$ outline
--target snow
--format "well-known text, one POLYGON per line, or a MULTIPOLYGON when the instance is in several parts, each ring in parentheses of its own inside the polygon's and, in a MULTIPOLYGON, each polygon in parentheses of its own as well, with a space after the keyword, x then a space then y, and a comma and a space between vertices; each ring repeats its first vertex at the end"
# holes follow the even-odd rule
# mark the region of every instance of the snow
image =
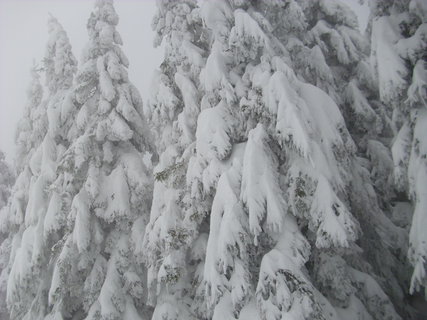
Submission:
POLYGON ((50 234, 59 230, 64 224, 65 217, 62 214, 62 201, 60 196, 57 192, 53 192, 52 196, 51 196, 46 214, 44 221, 44 225, 43 229, 45 241, 50 234))
POLYGON ((57 152, 56 143, 51 133, 48 132, 45 136, 42 145, 42 158, 41 169, 40 173, 46 178, 48 182, 52 182, 56 177, 56 162, 57 158, 56 154, 57 152))
POLYGON ((214 3, 208 1, 204 1, 201 6, 201 15, 204 22, 209 29, 213 30, 216 38, 219 38, 226 33, 226 25, 228 24, 228 20, 232 18, 232 11, 227 1, 220 0, 214 3))
POLYGON ((245 150, 243 164, 241 198, 248 210, 249 214, 249 227, 251 231, 255 236, 255 245, 257 242, 257 238, 264 228, 268 230, 279 232, 281 227, 283 216, 287 209, 285 201, 280 195, 281 191, 278 184, 277 173, 278 166, 277 159, 271 156, 272 152, 268 147, 268 137, 262 125, 259 123, 257 127, 249 132, 248 141, 245 150), (265 226, 260 225, 265 219, 265 226))
POLYGON ((45 189, 47 181, 43 176, 35 177, 33 176, 30 186, 29 199, 25 214, 25 226, 27 227, 31 225, 34 226, 43 218, 46 211, 46 205, 47 207, 45 189))
POLYGON ((75 215, 75 223, 72 237, 74 242, 78 248, 79 252, 83 252, 87 250, 90 244, 91 238, 91 234, 90 229, 91 225, 90 222, 89 199, 87 194, 85 190, 81 190, 76 196, 73 200, 72 207, 73 215, 75 215))
POLYGON ((201 72, 200 76, 200 80, 204 87, 207 92, 212 91, 223 86, 225 87, 230 85, 228 80, 227 71, 227 64, 229 63, 230 57, 223 54, 222 48, 222 44, 218 42, 215 42, 212 47, 212 51, 207 59, 205 67, 201 72))
POLYGON ((373 320, 373 319, 366 309, 362 302, 354 295, 353 294, 350 298, 350 305, 346 308, 336 308, 337 313, 340 319, 357 320, 373 320))
POLYGON ((123 293, 121 287, 121 282, 120 277, 115 266, 115 261, 114 257, 110 259, 108 265, 105 280, 100 291, 99 296, 99 301, 101 316, 107 319, 110 318, 119 318, 124 310, 126 301, 124 300, 123 293))
POLYGON ((79 137, 78 137, 75 142, 74 141, 73 147, 75 158, 75 166, 76 168, 80 168, 84 162, 85 163, 88 160, 90 151, 90 143, 89 138, 87 135, 83 135, 79 137))
POLYGON ((410 61, 413 65, 417 63, 417 60, 427 48, 427 44, 425 39, 427 35, 427 23, 425 23, 420 25, 412 36, 408 38, 404 38, 400 39, 395 45, 395 49, 396 51, 402 59, 410 61))
POLYGON ((256 58, 258 53, 258 49, 264 47, 269 47, 269 43, 268 39, 263 31, 258 24, 248 13, 241 9, 234 10, 234 25, 230 32, 229 41, 230 46, 243 47, 249 43, 250 43, 249 48, 244 48, 250 50, 244 50, 241 54, 247 55, 252 58, 256 58))
POLYGON ((408 155, 410 150, 411 140, 410 134, 411 134, 409 126, 405 124, 401 128, 396 136, 393 144, 391 149, 394 165, 394 170, 395 180, 397 187, 401 190, 406 190, 408 181, 407 174, 404 166, 408 161, 408 155))
POLYGON ((209 304, 215 304, 219 299, 223 300, 224 298, 221 294, 224 286, 230 288, 231 292, 231 300, 234 306, 239 304, 243 300, 249 289, 247 280, 249 276, 247 268, 242 265, 244 257, 245 248, 246 244, 244 242, 247 226, 246 225, 244 212, 240 202, 238 193, 240 182, 240 175, 241 167, 239 160, 235 159, 231 167, 220 178, 217 185, 218 190, 213 201, 212 208, 210 229, 211 231, 206 250, 206 256, 204 278, 208 285, 209 304), (229 267, 234 273, 228 282, 224 277, 229 267), (240 257, 233 257, 232 253, 237 250, 240 254, 240 257), (231 283, 227 286, 227 282, 231 283))
POLYGON ((427 153, 427 109, 419 110, 416 125, 414 129, 414 143, 408 170, 410 185, 410 193, 414 199, 414 205, 415 205, 411 229, 409 235, 410 247, 408 255, 410 260, 414 266, 414 272, 411 281, 411 285, 410 292, 418 291, 421 285, 425 285, 426 273, 427 245, 427 236, 424 229, 427 224, 427 188, 426 184, 427 178, 427 163, 426 159, 427 153))
POLYGON ((316 191, 313 197, 314 199, 310 210, 313 221, 311 227, 317 229, 317 233, 316 246, 320 248, 333 246, 340 247, 349 247, 349 244, 357 239, 358 230, 358 226, 354 218, 343 203, 339 199, 335 194, 327 180, 321 176, 318 180, 316 191))
POLYGON ((99 74, 99 78, 100 90, 102 95, 107 101, 111 102, 114 98, 116 96, 116 92, 111 78, 108 72, 106 71, 104 57, 102 56, 98 58, 97 63, 97 69, 99 74))
POLYGON ((258 306, 262 319, 275 319, 281 317, 285 319, 304 319, 309 317, 313 310, 313 301, 309 293, 313 291, 312 286, 302 273, 300 269, 307 260, 309 252, 309 246, 305 239, 299 232, 295 221, 293 217, 287 215, 283 223, 282 230, 275 248, 265 254, 261 262, 259 278, 256 290, 256 294, 258 306))
POLYGON ((261 318, 255 302, 254 301, 250 301, 245 305, 241 311, 238 319, 241 320, 261 320, 261 318))
POLYGON ((179 89, 183 98, 184 106, 183 112, 179 115, 178 120, 178 124, 182 133, 181 139, 183 143, 183 145, 187 145, 194 141, 194 134, 196 127, 197 118, 196 116, 200 110, 198 98, 199 94, 193 82, 187 77, 181 73, 177 72, 175 75, 175 82, 179 89))
POLYGON ((284 141, 294 145, 297 150, 305 157, 310 156, 309 143, 309 135, 306 133, 310 130, 308 121, 306 121, 307 111, 300 103, 298 95, 290 86, 289 80, 284 73, 278 71, 270 78, 268 92, 266 105, 273 109, 271 110, 277 114, 277 118, 276 129, 278 133, 283 139, 284 141))
POLYGON ((414 68, 412 78, 412 82, 408 89, 408 99, 407 99, 410 104, 414 104, 418 102, 423 103, 425 108, 427 105, 427 96, 426 92, 427 84, 427 74, 425 65, 425 61, 421 59, 416 62, 414 68))
POLYGON ((359 88, 357 83, 353 78, 350 82, 346 89, 346 94, 345 94, 347 102, 348 102, 355 113, 361 117, 365 117, 368 123, 374 123, 377 117, 375 112, 370 105, 368 101, 363 93, 359 88))
MULTIPOLYGON (((46 77, 49 94, 44 100, 38 74, 34 71, 29 98, 29 106, 18 132, 21 160, 17 166, 19 175, 7 210, 1 209, 1 231, 8 235, 0 251, 3 284, 9 272, 7 300, 14 318, 71 318, 140 320, 145 319, 318 319, 401 319, 394 307, 404 314, 406 306, 397 304, 408 281, 401 252, 407 248, 408 219, 401 218, 413 209, 409 202, 393 206, 397 196, 390 177, 394 168, 399 191, 407 191, 414 208, 413 222, 409 235, 409 258, 414 267, 410 293, 425 287, 427 203, 427 144, 426 75, 422 57, 425 25, 406 38, 397 27, 399 19, 409 19, 409 13, 372 18, 372 67, 366 61, 367 42, 356 30, 357 18, 346 6, 335 0, 250 2, 241 1, 158 1, 158 12, 153 22, 157 44, 164 43, 166 56, 155 77, 148 105, 144 107, 137 89, 128 81, 128 61, 120 47, 122 40, 116 29, 119 20, 111 0, 98 0, 87 24, 90 39, 73 85, 75 65, 66 33, 55 19, 51 18, 47 56, 50 60, 46 77), (382 126, 394 112, 394 126, 382 126), (390 154, 389 146, 394 129, 398 131, 390 154), (413 72, 409 73, 405 60, 413 64, 413 72), (11 252, 7 267, 3 257, 11 252)), ((416 0, 411 0, 411 10, 422 5, 416 0)))
POLYGON ((196 147, 198 154, 209 159, 217 158, 221 160, 226 158, 231 153, 231 143, 229 135, 231 129, 227 121, 229 115, 224 101, 221 101, 218 105, 213 108, 203 110, 200 114, 198 120, 198 124, 196 134, 196 147))
POLYGON ((35 235, 35 226, 31 226, 24 231, 22 235, 22 239, 19 245, 19 249, 18 249, 14 258, 9 276, 7 287, 7 301, 10 306, 13 302, 14 304, 15 299, 19 298, 19 292, 23 289, 29 289, 29 282, 32 276, 31 268, 32 266, 31 259, 32 261, 33 243, 35 235))
POLYGON ((379 83, 379 92, 382 101, 388 102, 396 99, 406 86, 404 78, 407 74, 407 70, 402 59, 399 56, 397 51, 393 45, 399 41, 399 32, 391 21, 391 17, 386 16, 374 19, 372 27, 371 50, 371 61, 378 75, 379 83), (381 57, 381 59, 374 60, 374 56, 381 57))
POLYGON ((358 22, 356 14, 354 13, 348 5, 340 1, 334 0, 321 0, 320 3, 323 12, 326 14, 327 18, 331 19, 338 24, 343 24, 355 28, 358 26, 358 22))
POLYGON ((117 81, 122 80, 126 80, 128 79, 128 75, 126 70, 121 64, 120 58, 117 55, 114 51, 109 51, 106 55, 106 69, 112 80, 116 80, 117 81))
POLYGON ((129 122, 139 124, 143 122, 142 118, 141 117, 135 109, 129 102, 127 98, 124 94, 121 94, 119 100, 117 104, 116 109, 123 117, 123 118, 129 122))
POLYGON ((57 19, 50 15, 48 22, 49 39, 48 40, 45 56, 46 79, 46 83, 49 89, 51 95, 54 95, 58 90, 70 88, 72 84, 74 74, 76 70, 77 62, 72 52, 72 49, 67 35, 62 26, 57 19))
POLYGON ((361 272, 355 269, 351 269, 350 271, 353 278, 355 282, 359 283, 358 289, 366 296, 367 300, 367 307, 370 312, 376 317, 380 317, 392 319, 402 319, 397 314, 392 304, 386 295, 376 281, 369 275, 361 272))
POLYGON ((203 51, 199 48, 187 40, 184 40, 181 45, 182 55, 188 58, 189 62, 194 66, 201 68, 204 66, 205 60, 203 57, 203 51))
POLYGON ((132 302, 130 298, 127 298, 126 301, 125 310, 123 314, 123 320, 143 320, 144 318, 139 315, 134 305, 133 300, 132 302))
POLYGON ((108 222, 112 222, 116 220, 120 220, 120 218, 129 217, 131 212, 129 205, 130 199, 130 193, 126 175, 123 166, 119 164, 108 176, 102 177, 100 179, 100 185, 102 185, 99 196, 96 199, 95 203, 103 209, 99 214, 101 218, 108 222))
POLYGON ((114 110, 109 114, 106 122, 100 124, 97 129, 97 139, 100 140, 104 140, 101 138, 105 135, 109 140, 114 141, 124 141, 129 140, 133 137, 134 133, 125 120, 114 110), (106 125, 103 129, 102 124, 106 125))

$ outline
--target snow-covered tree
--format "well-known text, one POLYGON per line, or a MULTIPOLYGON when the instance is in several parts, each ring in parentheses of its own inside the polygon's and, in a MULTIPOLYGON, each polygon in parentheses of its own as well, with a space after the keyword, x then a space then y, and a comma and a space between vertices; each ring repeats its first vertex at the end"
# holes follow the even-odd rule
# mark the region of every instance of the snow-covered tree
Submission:
POLYGON ((269 1, 252 3, 243 1, 206 1, 201 8, 201 15, 209 32, 210 52, 199 79, 205 92, 201 103, 202 111, 198 119, 196 134, 196 155, 191 158, 186 182, 191 186, 191 197, 204 204, 198 214, 210 213, 210 225, 202 283, 198 288, 196 298, 205 297, 209 310, 201 318, 248 318, 250 313, 253 319, 279 319, 285 317, 301 319, 381 318, 400 319, 390 300, 376 281, 374 274, 356 242, 361 232, 358 217, 354 215, 349 191, 352 183, 356 148, 337 105, 325 92, 300 80, 304 77, 297 68, 293 72, 293 56, 275 34, 275 22, 267 10, 277 10, 276 4, 283 4, 278 14, 286 20, 287 9, 297 18, 303 12, 294 1, 269 1), (367 285, 373 290, 363 290, 367 285))
POLYGON ((150 221, 147 227, 143 245, 144 250, 142 254, 148 268, 148 286, 150 302, 155 307, 152 319, 196 319, 192 311, 193 297, 193 282, 197 280, 198 266, 203 259, 204 250, 195 251, 192 242, 199 234, 198 226, 200 222, 195 217, 185 178, 186 169, 191 166, 189 159, 194 152, 197 117, 200 112, 201 91, 199 77, 200 72, 205 63, 205 50, 207 46, 197 2, 193 0, 157 1, 157 13, 153 20, 153 28, 156 34, 155 45, 164 44, 165 55, 159 71, 154 76, 151 94, 146 112, 151 121, 156 137, 159 162, 155 168, 155 181, 150 221))
POLYGON ((2 242, 2 255, 9 262, 2 273, 2 282, 7 281, 7 302, 12 318, 21 318, 28 309, 31 300, 29 296, 34 293, 35 288, 29 285, 33 278, 31 267, 32 254, 28 247, 22 248, 26 245, 32 246, 34 238, 25 243, 26 227, 25 223, 27 206, 30 200, 31 190, 34 186, 40 163, 40 155, 39 148, 45 136, 47 123, 46 103, 43 99, 43 90, 40 80, 39 72, 35 65, 31 71, 32 79, 27 92, 28 102, 24 110, 24 114, 18 124, 15 140, 17 147, 15 163, 15 170, 18 176, 12 190, 10 200, 6 209, 6 214, 2 215, 1 227, 3 233, 7 234, 7 238, 2 242), (20 267, 14 269, 15 259, 20 267), (16 278, 19 278, 17 283, 9 286, 16 278))
POLYGON ((48 293, 47 299, 49 318, 122 319, 142 319, 145 309, 145 274, 144 269, 134 258, 134 251, 140 244, 140 238, 143 234, 151 202, 150 152, 152 152, 147 124, 143 118, 142 101, 137 89, 129 81, 127 71, 128 61, 121 49, 122 41, 116 29, 119 19, 111 0, 98 0, 87 24, 89 36, 76 77, 69 108, 75 116, 75 122, 68 131, 69 146, 60 159, 54 184, 58 191, 52 195, 45 223, 46 229, 54 232, 63 228, 62 236, 52 249, 51 260, 52 277, 47 289, 48 293), (57 211, 65 213, 58 217, 57 211))
POLYGON ((355 155, 350 166, 352 177, 348 186, 349 208, 359 222, 363 233, 358 242, 363 251, 364 260, 354 259, 351 264, 361 261, 369 263, 370 273, 374 273, 385 290, 393 299, 400 312, 407 307, 402 303, 407 286, 408 269, 402 254, 406 246, 406 230, 391 223, 393 209, 391 200, 394 194, 392 179, 392 162, 389 147, 392 134, 389 109, 379 101, 378 87, 368 61, 368 41, 358 31, 356 15, 342 2, 343 1, 276 1, 272 3, 266 1, 261 4, 262 11, 269 19, 273 33, 288 52, 289 63, 298 75, 310 83, 326 91, 334 99, 343 115, 348 130, 357 147, 355 155), (384 261, 388 261, 385 268, 384 261))
POLYGON ((13 170, 10 164, 6 162, 5 155, 0 149, 0 209, 6 206, 8 200, 10 195, 12 185, 13 185, 15 177, 13 170))
POLYGON ((11 271, 8 279, 7 300, 12 319, 37 319, 46 315, 48 311, 47 294, 52 271, 50 266, 51 250, 58 238, 50 236, 50 220, 59 220, 61 215, 59 211, 60 205, 57 194, 53 191, 52 184, 56 178, 57 162, 64 150, 63 139, 58 133, 63 125, 60 121, 62 107, 72 83, 77 61, 72 54, 68 38, 62 27, 55 18, 51 17, 48 23, 49 38, 44 63, 44 69, 46 73, 46 85, 48 89, 48 94, 46 98, 41 104, 43 108, 42 120, 28 120, 33 129, 27 134, 39 137, 38 145, 34 145, 33 155, 29 160, 19 153, 17 157, 28 167, 30 181, 25 180, 25 169, 18 179, 13 195, 10 210, 11 216, 16 210, 15 198, 22 197, 23 190, 29 187, 28 202, 20 200, 20 205, 25 213, 22 221, 15 221, 19 227, 19 231, 13 236, 19 238, 16 249, 13 249, 10 258, 11 271))
MULTIPOLYGON (((426 223, 427 140, 426 7, 421 0, 372 1, 372 18, 368 27, 372 45, 358 32, 356 15, 340 0, 203 0, 158 0, 153 25, 156 46, 164 46, 164 59, 155 76, 146 108, 127 75, 128 61, 121 48, 122 40, 116 29, 119 19, 111 0, 97 0, 87 24, 89 38, 78 69, 67 35, 57 20, 51 16, 48 23, 49 38, 43 64, 47 90, 45 99, 36 67, 28 95, 29 102, 17 131, 17 179, 5 208, 0 175, 0 241, 6 236, 0 247, 0 300, 5 294, 11 319, 153 319, 157 320, 206 319, 412 319, 415 315, 410 305, 403 303, 408 287, 411 293, 426 287, 427 240, 422 228, 426 223), (401 256, 409 244, 409 259, 415 268, 411 279, 401 256), (413 225, 407 240, 409 226, 404 214, 413 208, 413 225), (396 191, 391 179, 394 168, 396 191)), ((5 311, 0 301, 0 318, 5 311)))
POLYGON ((47 111, 49 123, 49 134, 60 144, 67 148, 69 141, 69 133, 71 125, 74 121, 73 117, 75 112, 75 103, 72 90, 71 89, 77 66, 77 62, 73 54, 70 42, 66 33, 62 26, 55 17, 50 16, 48 22, 48 29, 49 37, 46 48, 45 56, 43 61, 45 74, 46 86, 49 92, 47 111))
POLYGON ((427 239, 423 228, 427 223, 427 200, 426 191, 427 171, 427 141, 426 137, 427 119, 426 101, 427 93, 426 41, 427 29, 427 8, 425 2, 416 0, 394 1, 379 1, 372 1, 371 38, 371 60, 378 82, 380 98, 383 103, 393 108, 392 118, 395 134, 392 149, 394 166, 395 182, 398 190, 407 194, 413 205, 413 212, 412 225, 409 236, 409 260, 414 267, 410 287, 410 293, 427 288, 426 264, 427 254, 427 239))
MULTIPOLYGON (((357 29, 357 18, 346 5, 338 1, 311 1, 302 8, 308 25, 307 35, 304 39, 304 44, 310 48, 317 48, 317 61, 325 61, 326 71, 331 76, 332 82, 315 80, 317 85, 323 82, 328 84, 327 90, 337 103, 343 115, 348 129, 357 146, 357 155, 352 164, 352 177, 349 189, 351 210, 361 225, 363 233, 359 242, 366 260, 371 266, 381 285, 392 298, 398 309, 406 316, 406 305, 402 303, 407 290, 408 268, 402 253, 407 249, 407 231, 393 224, 393 213, 392 199, 395 195, 392 180, 392 162, 389 147, 392 135, 390 107, 381 103, 375 77, 368 63, 368 42, 357 29)), ((326 79, 319 70, 313 78, 326 79)), ((298 69, 304 70, 304 62, 298 69)), ((294 56, 293 60, 298 62, 298 56, 294 56)), ((308 74, 307 80, 313 83, 308 74)), ((356 259, 351 263, 357 263, 356 259)))
MULTIPOLYGON (((0 150, 0 225, 6 221, 8 213, 7 203, 10 196, 11 190, 15 180, 15 175, 11 166, 6 161, 4 153, 0 150)), ((9 319, 6 303, 7 272, 9 253, 10 255, 10 242, 6 241, 5 240, 7 236, 6 229, 0 227, 0 319, 9 319)))

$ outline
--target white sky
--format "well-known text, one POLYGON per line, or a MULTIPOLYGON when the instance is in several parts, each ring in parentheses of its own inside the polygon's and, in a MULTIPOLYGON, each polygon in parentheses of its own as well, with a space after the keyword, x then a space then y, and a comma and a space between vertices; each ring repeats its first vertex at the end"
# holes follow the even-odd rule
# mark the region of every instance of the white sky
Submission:
MULTIPOLYGON (((94 1, 86 0, 0 0, 0 149, 6 153, 8 161, 12 161, 14 154, 14 136, 16 125, 22 114, 26 101, 26 91, 29 81, 30 69, 34 59, 37 63, 43 58, 47 39, 47 21, 49 12, 59 20, 68 34, 75 56, 79 61, 83 46, 87 41, 86 23, 92 9, 94 1)), ((145 102, 147 97, 153 70, 159 66, 163 56, 162 50, 153 48, 152 42, 154 34, 151 30, 151 21, 156 9, 154 0, 115 0, 115 8, 121 20, 117 28, 121 35, 124 43, 123 49, 130 62, 129 73, 130 79, 140 91, 145 102)), ((362 31, 365 28, 369 12, 367 5, 360 6, 357 0, 342 0, 350 5, 358 15, 362 31)))

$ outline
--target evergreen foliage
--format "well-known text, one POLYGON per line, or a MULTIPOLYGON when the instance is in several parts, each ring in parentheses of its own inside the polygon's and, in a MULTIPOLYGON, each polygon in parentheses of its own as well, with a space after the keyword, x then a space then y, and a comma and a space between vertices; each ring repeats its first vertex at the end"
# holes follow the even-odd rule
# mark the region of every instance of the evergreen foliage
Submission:
POLYGON ((372 1, 370 21, 365 36, 358 31, 357 16, 340 0, 206 0, 158 0, 152 27, 155 34, 154 45, 164 47, 164 59, 154 75, 146 105, 128 76, 129 61, 122 50, 122 39, 116 28, 120 20, 111 0, 97 0, 87 24, 89 38, 78 65, 67 35, 60 23, 51 15, 48 21, 49 38, 41 68, 33 67, 26 108, 16 132, 17 153, 14 169, 9 168, 0 151, 0 318, 10 319, 84 319, 169 320, 372 319, 418 319, 417 311, 408 301, 426 287, 427 165, 426 56, 427 8, 421 0, 372 1), (43 73, 45 86, 40 82, 43 73))

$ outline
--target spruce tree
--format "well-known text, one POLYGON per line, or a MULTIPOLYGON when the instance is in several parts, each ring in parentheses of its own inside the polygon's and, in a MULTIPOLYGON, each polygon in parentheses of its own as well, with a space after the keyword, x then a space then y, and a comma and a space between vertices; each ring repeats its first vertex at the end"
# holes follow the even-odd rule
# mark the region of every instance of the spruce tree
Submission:
MULTIPOLYGON (((422 228, 427 224, 427 202, 425 182, 427 178, 426 143, 427 114, 425 109, 426 103, 427 70, 425 61, 426 56, 427 9, 422 1, 382 1, 378 0, 373 2, 371 7, 372 11, 370 24, 371 32, 371 59, 378 83, 380 98, 385 105, 392 107, 392 123, 395 136, 393 142, 392 149, 395 183, 397 189, 401 194, 400 200, 406 200, 401 196, 405 193, 413 206, 412 224, 409 235, 409 243, 408 258, 414 269, 410 283, 410 294, 427 288, 426 268, 427 250, 427 240, 422 228)), ((401 216, 405 212, 398 212, 401 216)))
MULTIPOLYGON (((76 65, 67 36, 61 26, 54 17, 50 17, 48 24, 49 38, 45 57, 43 62, 46 73, 46 85, 48 89, 48 95, 42 102, 37 102, 43 107, 29 112, 38 114, 38 118, 25 119, 20 122, 31 124, 32 132, 20 132, 18 136, 18 158, 22 161, 23 171, 20 175, 14 190, 10 208, 10 220, 16 214, 18 206, 25 214, 24 220, 14 222, 18 228, 18 232, 13 228, 9 231, 11 237, 20 239, 16 249, 12 250, 10 258, 11 271, 8 282, 8 303, 12 319, 18 318, 37 319, 45 316, 48 311, 47 298, 48 287, 51 275, 50 256, 53 245, 57 241, 57 237, 50 237, 52 221, 56 221, 60 218, 58 199, 52 188, 56 175, 57 162, 65 148, 58 142, 63 140, 58 133, 62 125, 60 119, 63 104, 68 90, 71 86, 76 65), (33 143, 33 150, 28 148, 28 134, 32 138, 37 137, 37 144, 33 143), (22 202, 22 188, 28 188, 27 182, 30 186, 30 192, 22 202), (31 158, 26 158, 22 152, 28 152, 31 158)), ((37 87, 41 91, 41 86, 38 82, 37 87)), ((41 92, 37 98, 41 101, 41 92)))
MULTIPOLYGON (((326 90, 338 105, 342 113, 350 134, 357 147, 351 166, 352 179, 349 185, 349 204, 351 210, 360 223, 363 234, 358 242, 363 251, 364 261, 370 265, 358 265, 357 268, 369 268, 368 272, 375 275, 381 285, 392 298, 400 312, 407 318, 407 306, 402 303, 407 290, 408 268, 403 255, 407 242, 406 230, 395 224, 396 220, 393 214, 392 199, 395 195, 392 182, 392 170, 393 166, 389 146, 392 135, 390 109, 380 101, 374 74, 371 69, 368 60, 369 48, 367 39, 357 30, 357 19, 354 13, 344 4, 339 1, 311 1, 306 3, 300 2, 306 32, 302 34, 291 30, 286 35, 281 35, 282 41, 289 51, 294 68, 308 81, 326 90), (297 34, 302 41, 295 40, 297 34)), ((353 259, 352 264, 358 264, 359 259, 353 259)))
POLYGON ((39 213, 29 209, 29 204, 39 201, 43 201, 43 197, 35 191, 40 185, 38 178, 40 172, 41 158, 41 145, 47 130, 46 101, 43 100, 43 90, 40 80, 39 71, 34 65, 31 71, 32 79, 27 92, 28 103, 24 110, 24 114, 18 124, 15 140, 17 147, 15 167, 18 176, 12 190, 6 219, 2 221, 3 231, 8 233, 7 240, 10 245, 10 250, 6 253, 9 257, 7 270, 8 274, 7 287, 7 303, 11 319, 23 318, 30 308, 32 300, 37 290, 35 283, 39 265, 38 261, 39 253, 33 248, 40 245, 40 236, 37 232, 37 220, 30 219, 39 213))
POLYGON ((343 115, 347 128, 356 145, 355 155, 352 159, 351 170, 352 177, 348 187, 349 207, 361 225, 363 235, 359 237, 358 244, 363 251, 364 259, 352 258, 352 265, 366 270, 371 274, 375 274, 380 284, 392 298, 398 309, 406 316, 407 306, 402 303, 407 289, 408 267, 402 254, 407 242, 406 231, 394 216, 391 200, 394 196, 392 181, 392 160, 388 146, 392 136, 390 114, 380 101, 375 78, 368 61, 369 48, 368 42, 357 29, 357 17, 342 1, 277 1, 272 4, 265 0, 260 6, 271 23, 271 29, 289 54, 289 62, 298 75, 310 83, 325 90, 334 99, 343 115), (364 265, 357 265, 362 260, 364 265))
POLYGON ((7 229, 2 227, 7 224, 8 209, 7 204, 11 193, 11 189, 14 183, 15 175, 10 164, 6 162, 5 155, 0 149, 0 318, 5 320, 9 319, 9 314, 7 310, 6 299, 6 293, 8 269, 8 260, 10 252, 10 239, 7 238, 7 229))
MULTIPOLYGON (((249 313, 257 312, 255 318, 278 319, 286 316, 303 319, 329 318, 336 319, 360 316, 377 319, 400 319, 391 302, 380 286, 356 242, 361 233, 358 217, 353 214, 349 192, 354 168, 356 147, 346 127, 338 106, 325 92, 302 81, 298 69, 292 70, 292 57, 274 33, 274 24, 266 9, 274 10, 274 2, 215 1, 205 3, 201 9, 203 20, 209 31, 211 50, 200 78, 205 93, 196 131, 196 156, 190 160, 192 167, 187 173, 187 179, 191 182, 193 198, 205 201, 205 209, 210 215, 210 224, 203 278, 198 292, 208 301, 209 311, 204 318, 246 318, 249 313), (371 286, 371 291, 362 289, 371 286)), ((288 7, 297 16, 303 12, 294 7, 288 7)))
POLYGON ((8 200, 10 196, 11 189, 14 182, 15 176, 13 170, 11 166, 6 160, 6 158, 4 152, 0 150, 0 210, 7 205, 8 200))
POLYGON ((143 117, 142 100, 137 90, 129 81, 127 71, 128 61, 120 47, 122 40, 116 29, 119 19, 111 0, 98 0, 87 24, 89 36, 76 77, 71 101, 74 105, 75 123, 68 132, 69 145, 58 165, 60 197, 65 215, 65 223, 63 236, 54 247, 52 257, 54 266, 48 296, 51 317, 97 319, 142 319, 146 298, 144 269, 134 258, 134 251, 144 230, 151 201, 151 177, 149 156, 152 149, 147 125, 143 117))
POLYGON ((146 112, 149 118, 156 137, 159 161, 154 170, 155 182, 150 219, 143 242, 141 255, 146 262, 148 269, 149 303, 154 306, 153 319, 197 319, 192 309, 194 295, 192 283, 200 277, 200 265, 204 254, 203 250, 196 252, 192 242, 199 236, 198 219, 192 207, 185 175, 187 168, 191 167, 190 157, 194 154, 196 125, 200 107, 201 91, 199 77, 200 71, 205 63, 205 51, 207 44, 204 36, 202 23, 196 1, 191 0, 157 1, 158 11, 152 22, 155 33, 155 45, 164 44, 165 56, 159 70, 154 76, 151 95, 146 112))

